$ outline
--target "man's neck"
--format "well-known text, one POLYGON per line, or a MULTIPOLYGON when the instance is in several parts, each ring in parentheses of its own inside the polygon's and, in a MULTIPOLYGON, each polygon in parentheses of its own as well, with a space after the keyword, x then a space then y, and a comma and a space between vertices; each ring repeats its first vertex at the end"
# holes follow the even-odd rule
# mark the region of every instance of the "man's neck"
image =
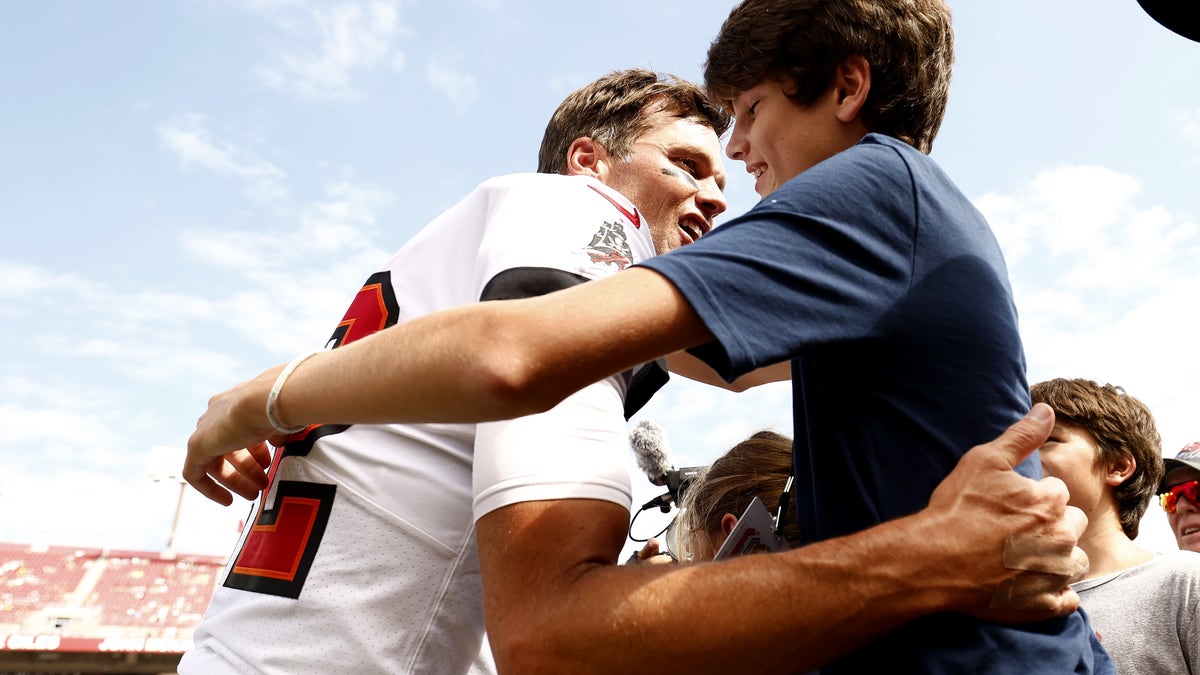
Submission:
POLYGON ((1090 579, 1107 575, 1147 562, 1154 557, 1153 553, 1138 546, 1125 534, 1115 513, 1094 514, 1086 530, 1080 539, 1079 545, 1088 556, 1090 565, 1086 578, 1090 579))

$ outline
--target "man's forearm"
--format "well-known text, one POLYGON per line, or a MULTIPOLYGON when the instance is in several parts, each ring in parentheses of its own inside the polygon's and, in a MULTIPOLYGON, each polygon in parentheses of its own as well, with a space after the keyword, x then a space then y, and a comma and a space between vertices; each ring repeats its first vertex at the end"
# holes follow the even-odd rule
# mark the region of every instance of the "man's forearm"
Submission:
MULTIPOLYGON (((660 673, 665 662, 672 672, 711 673, 791 673, 819 667, 909 621, 932 612, 968 606, 980 594, 977 585, 956 585, 943 579, 961 578, 962 572, 943 569, 953 557, 937 547, 938 523, 924 514, 881 525, 866 532, 778 554, 760 554, 725 561, 674 566, 615 566, 611 560, 580 565, 557 579, 509 580, 509 589, 535 588, 538 599, 492 593, 485 553, 485 591, 488 597, 489 632, 501 672, 518 673, 660 673)), ((503 542, 488 536, 486 524, 480 531, 480 548, 496 556, 521 556, 520 535, 503 542)), ((545 513, 538 527, 554 530, 554 515, 545 513)))
POLYGON ((1075 544, 1087 525, 1082 511, 1067 505, 1067 488, 1058 479, 1029 480, 1012 469, 1044 442, 1054 422, 1050 408, 1040 405, 997 439, 971 449, 934 492, 926 509, 850 536, 809 545, 792 551, 696 565, 616 567, 616 557, 625 535, 626 513, 614 504, 569 500, 515 504, 485 515, 476 523, 489 633, 498 663, 509 672, 655 672, 664 659, 681 672, 796 672, 825 663, 910 620, 938 611, 961 612, 987 620, 1036 621, 1069 613, 1078 606, 1078 597, 1068 586, 1086 570, 1086 557, 1075 544), (1042 566, 1062 570, 1056 574, 1025 571, 1005 558, 1007 542, 1022 539, 1063 544, 1044 548, 1042 566))

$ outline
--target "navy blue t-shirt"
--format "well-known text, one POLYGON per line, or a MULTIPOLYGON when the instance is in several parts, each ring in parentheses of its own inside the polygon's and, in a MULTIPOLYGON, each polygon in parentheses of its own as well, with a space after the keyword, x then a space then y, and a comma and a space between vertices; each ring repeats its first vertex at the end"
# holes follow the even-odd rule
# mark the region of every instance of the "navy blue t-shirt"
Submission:
MULTIPOLYGON (((792 360, 797 514, 803 538, 811 542, 841 536, 918 511, 968 448, 993 439, 1031 407, 1017 317, 1003 257, 987 222, 931 159, 897 139, 871 133, 856 145, 794 177, 744 215, 720 226, 692 245, 643 262, 675 284, 717 339, 692 351, 729 381, 760 366, 792 360)), ((917 621, 828 667, 821 672, 1008 673, 1113 672, 1080 612, 1062 619, 1015 627, 984 623, 959 616, 937 615, 917 621)), ((1017 468, 1023 475, 1041 478, 1037 453, 1017 468)))

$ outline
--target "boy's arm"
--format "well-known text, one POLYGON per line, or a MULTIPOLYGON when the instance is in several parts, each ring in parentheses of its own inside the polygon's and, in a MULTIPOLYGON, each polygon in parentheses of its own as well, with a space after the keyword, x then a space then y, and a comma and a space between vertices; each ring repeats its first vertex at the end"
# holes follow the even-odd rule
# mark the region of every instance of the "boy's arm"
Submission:
POLYGON ((527 502, 500 508, 479 518, 477 528, 489 639, 501 673, 658 673, 668 663, 668 670, 693 673, 798 672, 816 668, 915 618, 938 611, 968 612, 985 618, 1030 621, 1074 611, 1079 599, 1067 585, 1071 577, 1017 571, 1005 566, 1005 544, 1013 537, 1036 537, 1065 544, 1059 557, 1041 562, 1077 571, 1085 558, 1073 545, 1087 524, 1082 512, 1068 505, 1065 487, 1058 479, 1028 480, 1011 469, 1042 443, 1053 422, 1043 406, 1041 419, 1027 416, 994 442, 970 450, 921 512, 845 537, 775 554, 752 555, 714 563, 617 566, 617 559, 626 531, 628 511, 608 502, 577 500, 527 502), (1034 589, 1008 598, 1009 612, 990 610, 1000 587, 1034 589))
MULTIPOLYGON (((509 418, 544 411, 587 384, 654 358, 713 340, 711 334, 673 284, 652 270, 635 267, 614 276, 534 298, 473 304, 433 314, 392 327, 335 350, 311 357, 291 374, 277 401, 276 414, 285 425, 423 422, 476 422, 509 418)), ((262 440, 283 440, 266 419, 266 399, 282 367, 275 367, 212 398, 189 441, 183 475, 195 488, 218 503, 231 503, 228 487, 249 500, 265 485, 262 440), (241 448, 255 449, 256 457, 249 460, 241 448)))

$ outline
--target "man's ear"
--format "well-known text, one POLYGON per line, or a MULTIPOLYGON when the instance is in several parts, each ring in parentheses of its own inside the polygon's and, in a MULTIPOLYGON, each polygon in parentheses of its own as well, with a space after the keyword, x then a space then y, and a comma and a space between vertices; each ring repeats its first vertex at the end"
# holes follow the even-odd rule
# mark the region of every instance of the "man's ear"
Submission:
POLYGON ((1122 453, 1112 464, 1108 469, 1106 476, 1106 484, 1115 487, 1124 483, 1133 474, 1137 467, 1136 461, 1129 453, 1122 453))
POLYGON ((589 137, 579 137, 572 142, 567 151, 566 170, 566 175, 586 175, 604 181, 608 171, 608 155, 604 148, 589 137))
POLYGON ((837 112, 837 117, 840 121, 849 123, 854 121, 865 104, 869 93, 871 82, 871 66, 865 58, 859 55, 855 55, 847 58, 835 71, 833 89, 836 96, 837 112))

